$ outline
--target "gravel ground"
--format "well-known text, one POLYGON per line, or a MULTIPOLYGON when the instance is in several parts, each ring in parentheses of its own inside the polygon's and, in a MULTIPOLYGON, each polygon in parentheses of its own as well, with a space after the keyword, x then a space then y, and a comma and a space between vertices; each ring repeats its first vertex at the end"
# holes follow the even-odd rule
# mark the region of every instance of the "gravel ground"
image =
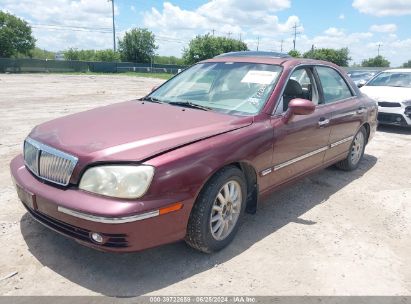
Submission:
POLYGON ((411 131, 395 128, 381 128, 367 148, 365 157, 357 171, 348 173, 328 168, 273 194, 262 202, 257 215, 247 215, 235 240, 228 248, 214 255, 205 255, 194 251, 181 242, 133 254, 108 254, 86 248, 43 227, 28 216, 18 199, 10 179, 8 164, 14 155, 20 153, 23 139, 36 124, 64 115, 141 96, 163 80, 121 76, 17 75, 4 75, 0 76, 0 257, 0 295, 86 295, 131 296, 147 294, 166 295, 411 295, 411 131))

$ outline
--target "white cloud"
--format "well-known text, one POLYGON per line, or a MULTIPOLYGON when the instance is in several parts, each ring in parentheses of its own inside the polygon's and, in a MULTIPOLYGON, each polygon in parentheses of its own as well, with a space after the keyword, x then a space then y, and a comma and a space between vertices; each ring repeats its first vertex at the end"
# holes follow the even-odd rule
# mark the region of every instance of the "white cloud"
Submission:
POLYGON ((384 33, 392 33, 397 31, 397 27, 396 24, 382 24, 380 25, 373 25, 370 27, 370 31, 384 33))
POLYGON ((352 6, 357 9, 361 12, 367 14, 378 16, 392 16, 411 15, 411 0, 388 0, 390 1, 384 0, 353 0, 352 6))
MULTIPOLYGON (((70 47, 85 48, 110 48, 112 44, 111 27, 111 3, 106 1, 96 0, 56 0, 52 1, 42 0, 1 0, 2 8, 25 19, 32 25, 34 35, 37 40, 37 46, 55 51, 65 49, 70 47)), ((117 6, 116 8, 117 15, 119 12, 117 6)))
POLYGON ((136 10, 135 6, 133 5, 130 6, 131 11, 135 12, 136 10))
POLYGON ((110 27, 111 17, 111 3, 99 0, 78 0, 74 1, 66 0, 56 0, 52 1, 42 0, 22 0, 18 1, 12 0, 2 0, 2 4, 4 8, 18 15, 27 15, 31 17, 29 21, 39 23, 76 26, 94 27, 99 28, 110 27))
MULTIPOLYGON (((411 57, 409 50, 411 49, 411 38, 404 39, 400 39, 397 35, 390 33, 379 35, 377 40, 371 32, 360 32, 348 33, 341 29, 327 29, 323 34, 311 37, 303 34, 297 41, 297 49, 303 52, 307 51, 314 45, 315 48, 338 48, 348 47, 350 52, 350 56, 352 59, 352 63, 360 63, 365 59, 376 56, 378 52, 378 46, 380 43, 380 54, 385 57, 391 62, 391 66, 399 66, 410 59, 411 57)), ((286 40, 287 51, 292 48, 292 39, 290 38, 286 40)))
POLYGON ((336 27, 331 27, 324 31, 325 34, 332 37, 344 36, 344 31, 340 29, 334 28, 336 27))
MULTIPOLYGON (((275 37, 284 33, 289 33, 295 24, 300 25, 300 19, 296 16, 289 16, 286 21, 282 23, 274 13, 277 11, 290 7, 290 0, 256 0, 252 2, 244 0, 213 0, 193 10, 185 10, 169 2, 164 2, 161 10, 153 8, 149 11, 144 13, 143 24, 158 34, 159 53, 169 51, 170 46, 175 47, 180 51, 188 42, 192 38, 196 35, 210 33, 214 31, 215 35, 235 37, 236 38, 250 36, 261 36, 261 40, 265 36, 275 37)), ((298 31, 302 32, 305 29, 299 25, 298 31)))
MULTIPOLYGON (((297 50, 304 52, 310 49, 313 45, 317 48, 336 48, 349 47, 352 59, 357 62, 377 54, 377 44, 382 43, 381 54, 397 66, 410 59, 411 37, 402 40, 395 34, 396 24, 376 24, 367 31, 350 32, 346 29, 334 27, 324 28, 323 32, 314 36, 306 32, 299 17, 294 15, 279 19, 277 12, 289 8, 292 0, 212 0, 191 10, 185 9, 169 2, 164 2, 160 10, 153 8, 145 11, 137 10, 141 18, 127 27, 146 26, 156 34, 159 54, 180 56, 183 49, 195 35, 211 33, 214 28, 216 35, 242 38, 253 51, 257 48, 257 37, 259 37, 259 50, 280 51, 282 46, 285 53, 293 48, 292 26, 299 24, 296 44, 297 50), (373 32, 377 32, 378 42, 373 32)), ((52 1, 40 0, 0 0, 1 7, 27 20, 32 24, 52 24, 60 27, 52 29, 39 26, 32 28, 39 47, 55 51, 72 47, 85 49, 90 48, 99 49, 112 47, 111 20, 111 3, 104 0, 56 0, 52 1), (96 29, 105 33, 96 32, 96 29)), ((395 8, 405 12, 411 5, 411 0, 404 1, 394 0, 388 2, 380 0, 355 0, 353 6, 367 13, 380 10, 381 15, 393 14, 395 8), (402 6, 397 5, 401 2, 402 6)), ((117 31, 117 37, 122 37, 125 31, 117 31)))
POLYGON ((203 5, 192 11, 181 9, 180 7, 169 2, 164 2, 161 12, 154 8, 144 14, 144 24, 151 28, 159 28, 173 30, 200 29, 210 31, 214 28, 222 32, 225 30, 239 33, 248 27, 258 24, 262 27, 266 26, 270 26, 272 31, 280 30, 281 32, 289 30, 292 25, 291 22, 299 22, 298 18, 294 16, 290 17, 284 25, 280 23, 277 16, 272 13, 282 9, 290 7, 290 0, 257 0, 252 2, 243 0, 214 0, 203 5))
POLYGON ((345 15, 344 14, 340 14, 338 18, 341 20, 344 20, 345 19, 345 15))

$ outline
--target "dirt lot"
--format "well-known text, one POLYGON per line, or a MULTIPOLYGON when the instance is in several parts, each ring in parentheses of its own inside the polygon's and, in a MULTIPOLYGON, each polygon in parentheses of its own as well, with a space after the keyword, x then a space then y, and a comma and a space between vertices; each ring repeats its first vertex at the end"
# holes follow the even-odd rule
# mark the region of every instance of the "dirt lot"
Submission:
POLYGON ((228 248, 214 255, 206 255, 193 251, 182 242, 138 253, 118 255, 98 252, 81 246, 45 228, 31 219, 19 202, 10 179, 8 164, 13 156, 21 152, 22 141, 33 126, 49 119, 95 107, 141 96, 162 80, 120 76, 16 75, 0 75, 0 250, 0 295, 85 295, 100 294, 112 296, 130 296, 146 294, 169 295, 405 295, 411 295, 411 132, 395 128, 382 128, 367 148, 365 157, 357 171, 349 173, 328 168, 272 195, 262 203, 256 216, 247 215, 235 240, 228 248), (16 272, 15 276, 4 278, 16 272))

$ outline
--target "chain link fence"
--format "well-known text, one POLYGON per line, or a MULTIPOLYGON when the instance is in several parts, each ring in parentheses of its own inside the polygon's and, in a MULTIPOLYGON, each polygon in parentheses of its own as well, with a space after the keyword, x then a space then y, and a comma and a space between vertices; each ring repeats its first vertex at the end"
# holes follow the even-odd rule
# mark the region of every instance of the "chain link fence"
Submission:
POLYGON ((110 73, 129 72, 152 73, 162 73, 175 74, 186 68, 186 66, 159 64, 142 63, 122 62, 96 62, 80 61, 58 60, 50 60, 32 59, 26 58, 22 59, 0 58, 0 73, 34 73, 39 72, 43 73, 54 72, 95 72, 110 73))
MULTIPOLYGON (((33 73, 40 72, 44 73, 51 72, 90 72, 113 73, 129 72, 150 73, 162 73, 175 74, 186 68, 186 66, 162 64, 139 63, 125 62, 101 62, 81 61, 59 60, 46 60, 26 58, 22 59, 0 58, 0 73, 33 73)), ((362 71, 366 72, 370 70, 377 71, 381 71, 389 68, 355 67, 347 67, 343 68, 348 72, 353 71, 362 71)))

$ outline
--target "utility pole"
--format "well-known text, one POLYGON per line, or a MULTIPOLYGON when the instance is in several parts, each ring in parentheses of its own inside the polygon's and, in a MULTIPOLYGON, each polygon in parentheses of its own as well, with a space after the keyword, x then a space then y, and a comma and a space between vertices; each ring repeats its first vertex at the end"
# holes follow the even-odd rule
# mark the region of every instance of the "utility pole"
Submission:
POLYGON ((378 46, 378 56, 380 56, 380 47, 383 45, 380 43, 376 46, 378 46))
POLYGON ((215 29, 212 29, 212 36, 216 35, 215 34, 215 29))
POLYGON ((294 35, 293 44, 293 49, 295 52, 296 48, 296 43, 297 35, 301 34, 302 33, 298 32, 297 31, 298 26, 296 22, 295 24, 292 28, 294 29, 293 37, 294 35))
POLYGON ((259 46, 260 38, 258 35, 257 40, 257 51, 259 51, 259 46))
POLYGON ((116 40, 115 27, 114 10, 114 0, 107 0, 112 2, 112 21, 113 37, 113 49, 115 53, 116 51, 116 40))
POLYGON ((242 41, 242 33, 239 33, 239 41, 242 41))
POLYGON ((230 38, 233 33, 229 31, 228 33, 227 31, 227 36, 229 40, 230 38))
POLYGON ((282 54, 283 50, 283 45, 284 41, 282 38, 281 43, 281 49, 280 47, 281 51, 280 51, 282 54))

